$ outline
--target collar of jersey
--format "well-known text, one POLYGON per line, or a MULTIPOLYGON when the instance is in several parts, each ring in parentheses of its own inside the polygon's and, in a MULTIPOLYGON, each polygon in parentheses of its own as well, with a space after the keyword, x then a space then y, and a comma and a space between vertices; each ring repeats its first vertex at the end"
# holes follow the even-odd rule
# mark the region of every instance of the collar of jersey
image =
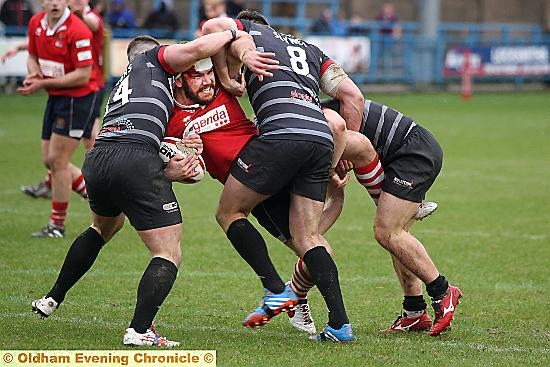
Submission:
POLYGON ((43 18, 41 20, 41 24, 44 30, 45 28, 46 30, 46 36, 51 36, 61 29, 60 29, 64 23, 68 18, 70 16, 71 12, 67 6, 62 16, 53 28, 49 28, 48 25, 47 18, 47 14, 45 14, 43 18))
POLYGON ((205 105, 196 104, 190 105, 184 105, 180 103, 176 100, 174 99, 175 104, 180 108, 185 110, 196 109, 203 107, 205 107, 205 105))

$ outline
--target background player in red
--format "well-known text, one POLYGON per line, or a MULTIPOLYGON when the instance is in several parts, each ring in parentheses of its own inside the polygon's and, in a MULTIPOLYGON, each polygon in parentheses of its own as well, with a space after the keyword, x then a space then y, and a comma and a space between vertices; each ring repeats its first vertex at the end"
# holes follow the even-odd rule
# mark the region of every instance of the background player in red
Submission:
POLYGON ((94 119, 93 113, 97 96, 98 86, 92 72, 93 64, 92 33, 84 23, 68 9, 68 1, 56 0, 46 0, 43 5, 45 10, 32 17, 28 28, 29 40, 28 47, 29 55, 27 64, 29 72, 18 92, 24 95, 29 95, 43 88, 47 90, 49 97, 44 117, 42 135, 42 155, 45 165, 52 171, 52 209, 49 222, 41 231, 33 233, 33 237, 63 237, 65 233, 64 224, 71 192, 72 181, 70 165, 70 159, 85 131, 92 126, 94 119))
MULTIPOLYGON (((103 53, 104 25, 102 17, 96 12, 90 8, 88 0, 69 0, 69 7, 72 12, 82 19, 91 31, 93 36, 91 40, 93 53, 92 56, 94 62, 92 72, 93 76, 99 88, 93 112, 95 117, 94 123, 84 131, 82 140, 87 150, 89 150, 93 147, 99 128, 99 119, 105 91, 105 84, 103 72, 103 53)), ((21 187, 22 192, 34 198, 47 198, 51 197, 51 171, 49 171, 44 180, 35 185, 21 187)), ((87 194, 84 180, 80 168, 69 162, 72 184, 72 190, 87 199, 87 194)), ((24 45, 27 50, 26 43, 24 45)))

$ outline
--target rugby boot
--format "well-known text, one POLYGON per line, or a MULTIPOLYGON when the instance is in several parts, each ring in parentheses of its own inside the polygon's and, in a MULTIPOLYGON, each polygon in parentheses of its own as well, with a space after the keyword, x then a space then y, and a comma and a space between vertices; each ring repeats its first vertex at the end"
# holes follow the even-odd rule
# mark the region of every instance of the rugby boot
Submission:
POLYGON ((36 198, 41 198, 50 199, 52 195, 51 188, 45 185, 43 181, 42 181, 35 185, 29 186, 24 185, 20 187, 20 190, 25 194, 31 197, 36 198))
POLYGON ((30 237, 39 238, 61 238, 65 237, 65 230, 63 227, 59 227, 52 224, 48 224, 48 225, 40 230, 41 231, 33 232, 30 237))
POLYGON ((278 294, 273 293, 264 288, 265 293, 258 307, 253 312, 248 315, 242 323, 243 326, 253 328, 257 326, 262 326, 269 322, 271 318, 276 316, 282 312, 287 312, 290 316, 294 316, 294 310, 298 302, 298 297, 290 287, 289 284, 286 284, 283 292, 278 294))
POLYGON ((312 318, 310 308, 308 303, 307 298, 300 298, 294 312, 294 316, 289 316, 289 320, 291 325, 298 330, 306 332, 310 334, 316 334, 316 329, 314 321, 312 318))
POLYGON ((432 306, 435 312, 435 318, 432 327, 429 331, 430 336, 438 336, 450 326, 453 319, 456 308, 460 302, 462 294, 459 288, 449 285, 449 288, 441 300, 432 300, 432 306))
POLYGON ((426 312, 422 313, 420 316, 414 317, 407 316, 405 312, 399 316, 391 326, 380 331, 385 332, 404 332, 415 331, 415 332, 428 330, 432 325, 432 320, 426 312))
POLYGON ((145 333, 140 333, 136 332, 134 328, 128 328, 125 332, 123 339, 123 344, 126 346, 150 346, 171 347, 175 347, 180 345, 180 343, 176 341, 171 341, 157 333, 154 328, 147 329, 145 333))
POLYGON ((31 305, 32 307, 32 312, 33 312, 39 315, 42 320, 48 317, 58 308, 59 304, 52 297, 48 297, 44 296, 43 298, 36 300, 32 301, 31 305))
POLYGON ((427 217, 436 211, 438 207, 437 203, 433 202, 422 202, 419 207, 414 217, 414 220, 420 221, 427 217))
POLYGON ((326 341, 337 342, 354 342, 356 339, 352 329, 352 325, 349 323, 344 325, 339 329, 334 329, 327 324, 323 329, 319 335, 308 337, 312 340, 322 342, 326 341))

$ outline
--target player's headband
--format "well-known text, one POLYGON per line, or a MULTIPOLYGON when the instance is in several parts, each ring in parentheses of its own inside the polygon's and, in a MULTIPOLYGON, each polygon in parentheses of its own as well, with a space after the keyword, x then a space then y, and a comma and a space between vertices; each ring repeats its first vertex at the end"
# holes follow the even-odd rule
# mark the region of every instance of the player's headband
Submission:
POLYGON ((201 59, 195 62, 192 67, 188 69, 185 73, 192 73, 203 72, 208 71, 213 68, 213 64, 211 59, 212 58, 208 57, 207 58, 201 59))

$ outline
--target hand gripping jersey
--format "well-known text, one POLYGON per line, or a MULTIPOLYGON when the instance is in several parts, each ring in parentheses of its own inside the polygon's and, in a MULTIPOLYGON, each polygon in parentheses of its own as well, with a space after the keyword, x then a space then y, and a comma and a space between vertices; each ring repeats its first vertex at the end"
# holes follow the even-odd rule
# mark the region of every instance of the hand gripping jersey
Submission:
POLYGON ((248 95, 258 121, 261 139, 283 139, 315 141, 333 147, 333 141, 330 129, 320 107, 319 96, 320 80, 324 72, 334 62, 317 47, 293 36, 279 33, 267 26, 257 24, 244 20, 235 20, 240 30, 244 30, 252 36, 259 51, 275 53, 281 69, 273 71, 273 78, 265 77, 261 82, 256 75, 247 70, 245 74, 248 95))
POLYGON ((202 156, 205 162, 206 168, 212 177, 224 183, 228 177, 231 165, 237 155, 250 138, 258 134, 256 127, 245 115, 236 98, 222 89, 218 89, 215 99, 206 106, 195 105, 189 106, 176 106, 168 126, 167 136, 180 138, 185 135, 196 133, 200 135, 203 142, 203 151, 202 156))
MULTIPOLYGON (((410 117, 406 116, 390 107, 378 103, 371 100, 365 100, 361 132, 364 135, 369 139, 379 155, 381 163, 385 165, 388 160, 402 145, 405 138, 416 124, 410 117)), ((340 106, 340 102, 336 100, 331 100, 322 103, 323 107, 330 108, 338 113, 340 106)))
MULTIPOLYGON (((87 25, 67 8, 58 22, 53 28, 49 28, 46 18, 46 12, 43 11, 33 16, 29 22, 28 31, 29 38, 28 47, 29 54, 34 55, 38 60, 42 74, 46 77, 54 78, 60 77, 73 71, 77 68, 93 65, 92 48, 91 40, 92 34, 87 25)), ((58 89, 46 89, 50 95, 73 97, 82 97, 98 90, 98 86, 93 73, 87 84, 76 88, 58 89)))
POLYGON ((112 90, 106 107, 103 125, 97 138, 97 143, 101 145, 112 143, 121 143, 147 145, 158 151, 160 147, 160 143, 165 135, 169 117, 173 109, 172 85, 174 71, 164 62, 164 50, 166 46, 158 46, 154 48, 136 56, 128 66, 123 74, 112 90))

